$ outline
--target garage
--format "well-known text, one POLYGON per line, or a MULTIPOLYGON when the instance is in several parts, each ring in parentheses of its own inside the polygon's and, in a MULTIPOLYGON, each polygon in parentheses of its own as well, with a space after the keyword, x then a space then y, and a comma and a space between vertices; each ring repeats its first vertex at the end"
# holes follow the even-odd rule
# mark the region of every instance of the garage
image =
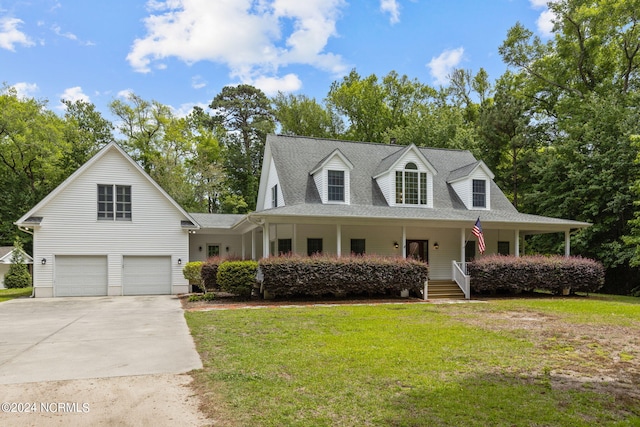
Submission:
POLYGON ((66 296, 102 296, 107 295, 107 256, 61 256, 59 255, 55 257, 55 296, 59 297, 66 296))
POLYGON ((171 294, 171 257, 167 256, 123 256, 123 295, 154 295, 171 294))

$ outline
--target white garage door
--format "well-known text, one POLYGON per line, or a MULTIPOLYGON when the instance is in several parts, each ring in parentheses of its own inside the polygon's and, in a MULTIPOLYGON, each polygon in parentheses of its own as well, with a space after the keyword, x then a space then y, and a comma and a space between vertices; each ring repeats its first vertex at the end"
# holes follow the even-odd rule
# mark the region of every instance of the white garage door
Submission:
POLYGON ((171 294, 171 258, 163 256, 125 256, 123 259, 124 266, 123 279, 123 291, 124 295, 134 295, 171 294))
POLYGON ((55 296, 102 296, 107 295, 107 256, 55 256, 55 296))

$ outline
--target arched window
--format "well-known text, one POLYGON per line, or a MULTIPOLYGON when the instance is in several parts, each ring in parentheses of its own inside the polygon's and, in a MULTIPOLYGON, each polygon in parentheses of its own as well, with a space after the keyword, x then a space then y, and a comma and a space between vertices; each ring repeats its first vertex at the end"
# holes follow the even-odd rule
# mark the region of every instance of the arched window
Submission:
POLYGON ((427 205, 427 174, 424 172, 419 172, 416 163, 410 162, 405 165, 404 169, 400 171, 396 171, 396 204, 421 205, 427 205))

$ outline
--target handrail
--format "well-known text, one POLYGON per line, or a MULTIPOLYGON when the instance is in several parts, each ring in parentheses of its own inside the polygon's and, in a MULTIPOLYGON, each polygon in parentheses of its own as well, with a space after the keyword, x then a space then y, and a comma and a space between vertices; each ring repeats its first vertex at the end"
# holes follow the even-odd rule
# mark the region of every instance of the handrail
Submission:
POLYGON ((452 262, 452 275, 453 279, 458 285, 464 294, 466 299, 470 299, 470 277, 467 273, 466 267, 466 263, 462 262, 456 262, 454 259, 452 262))

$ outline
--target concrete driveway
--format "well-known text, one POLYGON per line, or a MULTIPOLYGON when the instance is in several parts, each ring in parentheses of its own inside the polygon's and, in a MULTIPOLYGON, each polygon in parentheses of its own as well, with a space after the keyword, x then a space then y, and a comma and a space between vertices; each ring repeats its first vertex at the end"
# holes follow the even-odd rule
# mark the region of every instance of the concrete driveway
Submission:
POLYGON ((12 384, 32 382, 158 374, 182 373, 201 368, 202 364, 186 324, 179 299, 172 296, 138 296, 134 297, 106 297, 27 299, 16 299, 0 304, 0 384, 12 384))

